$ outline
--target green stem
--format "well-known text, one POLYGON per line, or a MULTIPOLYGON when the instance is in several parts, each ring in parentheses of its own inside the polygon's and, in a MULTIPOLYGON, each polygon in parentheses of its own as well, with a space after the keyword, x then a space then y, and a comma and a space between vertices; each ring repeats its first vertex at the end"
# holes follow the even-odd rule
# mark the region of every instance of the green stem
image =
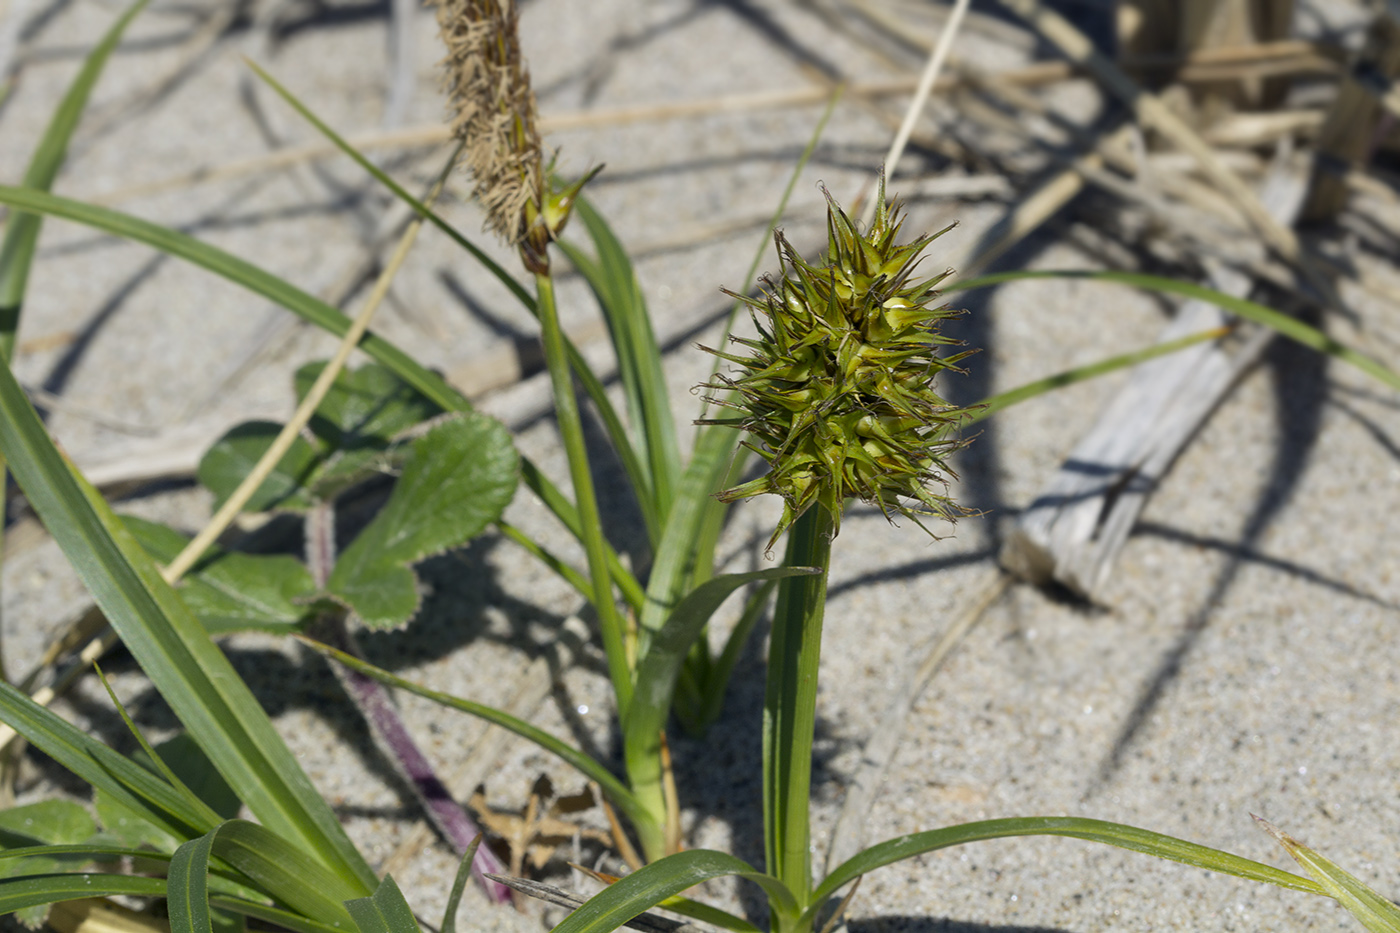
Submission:
POLYGON ((765 841, 768 873, 779 878, 791 891, 804 910, 811 895, 809 802, 819 658, 833 522, 825 507, 813 505, 792 525, 784 565, 822 567, 821 575, 784 578, 780 583, 770 642, 763 731, 765 841))
POLYGON ((593 594, 592 601, 597 614, 610 674, 617 700, 619 717, 625 719, 633 692, 632 675, 626 656, 623 623, 614 598, 608 563, 608 546, 604 538, 564 337, 559 321, 552 278, 547 274, 536 274, 537 298, 544 353, 551 380, 558 424, 569 465, 580 526, 580 539, 586 553, 593 594))

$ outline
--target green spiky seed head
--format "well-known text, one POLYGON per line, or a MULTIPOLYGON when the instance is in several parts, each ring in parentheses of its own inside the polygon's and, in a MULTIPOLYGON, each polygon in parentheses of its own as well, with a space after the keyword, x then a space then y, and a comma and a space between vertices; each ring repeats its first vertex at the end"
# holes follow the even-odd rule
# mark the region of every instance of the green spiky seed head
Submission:
POLYGON ((838 531, 844 502, 853 497, 879 507, 889 520, 900 514, 925 527, 919 519, 930 516, 952 521, 964 511, 946 495, 929 490, 951 474, 944 457, 965 442, 954 435, 969 411, 951 405, 934 390, 933 377, 975 351, 939 356, 939 348, 962 344, 939 333, 940 322, 963 313, 934 305, 936 285, 952 272, 915 282, 913 273, 926 246, 947 230, 895 245, 903 221, 898 203, 887 205, 881 176, 875 220, 863 236, 827 191, 829 243, 825 265, 804 262, 780 231, 775 236, 783 279, 764 278, 764 298, 757 300, 727 292, 749 306, 759 337, 730 339, 749 352, 736 354, 703 348, 740 369, 732 375, 716 374, 704 387, 718 392, 709 399, 738 413, 702 422, 738 426, 750 435, 742 442, 768 462, 766 475, 717 494, 724 502, 771 492, 785 500, 784 512, 768 548, 797 518, 814 505, 828 510, 838 531))

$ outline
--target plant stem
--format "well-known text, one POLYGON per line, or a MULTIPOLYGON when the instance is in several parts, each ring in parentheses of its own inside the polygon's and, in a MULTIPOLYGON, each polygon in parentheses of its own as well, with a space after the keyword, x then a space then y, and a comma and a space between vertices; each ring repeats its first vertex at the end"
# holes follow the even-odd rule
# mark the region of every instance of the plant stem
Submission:
MULTIPOLYGON (((407 728, 387 689, 367 675, 333 663, 330 668, 363 717, 387 758, 411 788, 430 820, 459 855, 466 854, 481 831, 448 790, 407 728)), ((324 588, 336 561, 334 506, 328 502, 319 502, 306 516, 305 544, 308 567, 317 585, 324 588)), ((342 612, 323 614, 315 628, 316 637, 328 645, 358 657, 363 656, 342 612)), ((472 873, 494 903, 509 903, 509 890, 486 876, 506 870, 490 848, 478 847, 473 854, 472 873)))
POLYGON ((552 385, 558 425, 568 460, 581 528, 581 540, 586 552, 593 592, 592 601, 597 613, 611 680, 617 700, 619 718, 625 720, 633 692, 632 673, 626 657, 623 623, 615 602, 607 560, 607 545, 604 537, 577 404, 562 331, 559 321, 552 279, 548 274, 536 274, 538 308, 544 353, 552 385))
POLYGON ((820 648, 833 525, 830 514, 819 504, 809 509, 792 525, 784 565, 821 567, 821 575, 784 578, 780 583, 770 642, 763 728, 764 816, 767 871, 785 883, 804 910, 811 895, 809 798, 820 648))

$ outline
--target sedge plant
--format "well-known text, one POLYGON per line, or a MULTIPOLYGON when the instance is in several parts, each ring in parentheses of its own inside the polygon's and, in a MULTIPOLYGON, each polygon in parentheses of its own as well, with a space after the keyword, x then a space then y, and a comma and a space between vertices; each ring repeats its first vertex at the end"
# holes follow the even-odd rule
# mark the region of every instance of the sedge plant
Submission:
MULTIPOLYGON (((937 486, 959 426, 1001 405, 1184 345, 1153 348, 1046 380, 977 409, 957 410, 937 396, 931 377, 959 363, 936 327, 950 312, 933 306, 937 281, 918 281, 915 263, 932 236, 899 245, 899 215, 880 198, 875 223, 863 233, 832 203, 826 262, 809 265, 779 236, 782 279, 749 304, 759 333, 719 352, 739 372, 718 376, 712 386, 721 409, 699 432, 691 459, 682 467, 655 340, 629 259, 605 221, 581 199, 582 182, 558 184, 542 155, 512 4, 463 0, 439 8, 452 63, 449 82, 477 190, 492 227, 516 251, 528 281, 522 284, 380 171, 376 176, 493 271, 538 316, 573 490, 572 501, 527 459, 519 475, 584 547, 587 568, 573 569, 494 514, 498 529, 560 572, 593 605, 617 703, 626 772, 622 777, 550 734, 497 710, 418 687, 332 646, 315 646, 356 671, 492 721, 530 739, 595 779, 635 832, 648 864, 600 894, 564 922, 566 932, 608 930, 653 905, 665 904, 726 928, 750 932, 752 923, 676 897, 699 881, 732 873, 753 879, 769 894, 775 930, 812 931, 832 896, 864 873, 919 853, 979 839, 1032 834, 1073 835, 1339 899, 1377 930, 1394 921, 1385 902, 1303 847, 1291 844, 1318 882, 1144 830, 1076 818, 1014 818, 916 833, 867 849, 815 884, 809 862, 810 758, 826 579, 843 508, 854 497, 915 521, 939 521, 959 511, 937 486), (762 873, 724 853, 680 850, 678 802, 667 772, 664 734, 673 713, 699 726, 712 717, 735 652, 771 587, 778 587, 765 707, 763 800, 767 861, 762 873), (656 559, 645 582, 623 567, 602 533, 573 382, 576 378, 598 410, 636 491, 656 559), (626 402, 627 425, 559 326, 553 275, 560 250, 588 278, 609 322, 626 402), (752 574, 710 575, 723 503, 710 495, 723 486, 728 500, 771 492, 784 499, 783 517, 772 539, 789 538, 784 564, 752 574), (722 599, 750 582, 762 586, 722 655, 711 659, 700 636, 722 599), (735 426, 769 469, 757 481, 739 482, 735 426), (576 212, 597 251, 593 257, 559 239, 576 212)), ((60 456, 7 367, 0 374, 0 447, 23 490, 148 676, 186 724, 188 744, 122 757, 8 686, 0 687, 0 717, 112 801, 98 811, 131 813, 143 831, 115 846, 68 811, 64 828, 0 853, 23 869, 0 883, 0 911, 95 894, 167 895, 174 929, 201 933, 226 918, 252 917, 294 930, 409 933, 417 925, 391 878, 379 883, 209 636, 219 628, 200 613, 197 585, 227 582, 228 556, 207 552, 181 592, 168 585, 151 561, 160 533, 138 539, 60 456), (188 776, 217 773, 259 822, 242 822, 188 776), (114 856, 135 858, 148 875, 72 870, 114 856)), ((175 230, 47 193, 83 101, 128 15, 90 62, 37 155, 25 187, 0 187, 0 201, 14 209, 0 268, 7 308, 0 344, 8 350, 41 214, 61 216, 198 263, 338 335, 350 330, 349 319, 295 286, 175 230)), ((468 402, 422 365, 370 332, 357 343, 430 411, 469 413, 468 402)), ((1281 326, 1274 311, 1212 294, 1208 297, 1400 385, 1394 374, 1298 325, 1281 326)), ((402 582, 417 552, 378 555, 373 542, 351 546, 368 566, 402 582)), ((336 596, 334 567, 322 567, 304 595, 310 600, 336 596)), ((1180 285, 1134 279, 1169 292, 1180 285)), ((355 610, 348 586, 337 603, 355 610)))

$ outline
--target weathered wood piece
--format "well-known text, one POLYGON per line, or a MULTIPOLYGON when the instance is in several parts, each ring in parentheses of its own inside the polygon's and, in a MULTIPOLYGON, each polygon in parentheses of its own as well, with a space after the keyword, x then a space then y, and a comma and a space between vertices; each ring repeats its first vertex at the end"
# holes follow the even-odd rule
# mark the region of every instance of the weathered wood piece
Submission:
MULTIPOLYGON (((1236 345, 1204 344, 1139 365, 1105 408, 1093 428, 1079 441, 1046 487, 1019 518, 1003 546, 999 559, 1006 569, 1038 585, 1054 581, 1091 600, 1111 575, 1113 564, 1147 500, 1180 452, 1265 346, 1271 331, 1244 327, 1236 345)), ((1293 222, 1306 191, 1306 174, 1296 171, 1274 171, 1266 180, 1260 197, 1271 214, 1282 223, 1293 222)), ((1211 304, 1194 300, 1184 305, 1158 338, 1164 342, 1225 323, 1228 316, 1211 304)), ((1251 289, 1251 279, 1242 273, 1222 267, 1211 272, 1215 288, 1242 297, 1251 289)))

